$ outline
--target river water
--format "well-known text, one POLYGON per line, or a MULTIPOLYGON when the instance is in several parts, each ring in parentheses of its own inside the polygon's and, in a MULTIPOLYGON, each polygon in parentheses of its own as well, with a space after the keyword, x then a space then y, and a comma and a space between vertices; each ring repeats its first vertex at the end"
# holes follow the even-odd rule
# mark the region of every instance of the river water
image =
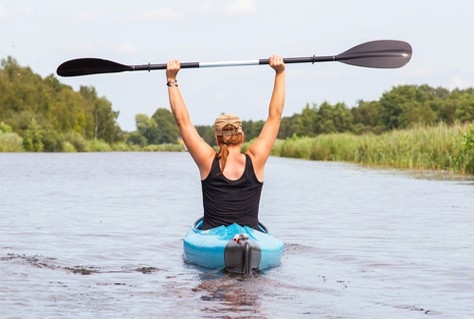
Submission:
POLYGON ((199 175, 188 153, 155 153, 7 154, 0 154, 0 318, 428 318, 474 318, 474 181, 445 179, 441 176, 414 175, 401 171, 370 169, 351 164, 304 161, 271 157, 268 161, 260 217, 274 236, 283 240, 286 246, 281 266, 250 276, 237 276, 184 264, 182 257, 182 239, 191 225, 202 213, 199 175))

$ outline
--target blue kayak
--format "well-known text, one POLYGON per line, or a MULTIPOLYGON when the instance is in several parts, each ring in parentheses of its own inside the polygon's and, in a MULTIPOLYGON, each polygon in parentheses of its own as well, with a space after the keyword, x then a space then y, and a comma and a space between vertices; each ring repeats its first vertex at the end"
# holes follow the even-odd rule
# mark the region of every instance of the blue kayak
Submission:
POLYGON ((284 248, 283 242, 276 238, 271 236, 266 228, 263 224, 259 224, 260 231, 247 226, 243 227, 237 224, 232 224, 228 226, 221 226, 206 230, 202 230, 203 218, 199 218, 188 232, 184 239, 184 258, 185 262, 215 269, 224 269, 231 272, 247 274, 279 265, 284 248))

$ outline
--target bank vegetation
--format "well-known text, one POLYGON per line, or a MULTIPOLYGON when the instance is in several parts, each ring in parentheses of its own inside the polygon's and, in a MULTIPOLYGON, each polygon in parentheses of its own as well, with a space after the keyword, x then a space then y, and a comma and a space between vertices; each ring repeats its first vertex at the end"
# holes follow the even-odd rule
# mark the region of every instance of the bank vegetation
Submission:
MULTIPOLYGON (((356 162, 361 164, 403 168, 446 170, 474 175, 474 88, 448 90, 440 87, 436 88, 425 85, 399 85, 382 94, 379 100, 371 101, 360 100, 350 107, 343 103, 307 103, 300 112, 283 118, 277 142, 273 151, 273 155, 319 160, 356 162)), ((76 91, 60 82, 53 74, 43 78, 35 73, 28 67, 20 66, 12 56, 1 60, 0 75, 0 152, 79 152, 102 151, 185 151, 179 136, 179 131, 167 106, 157 109, 153 115, 135 114, 136 131, 130 132, 123 131, 117 123, 119 112, 114 110, 110 101, 100 96, 93 87, 82 86, 76 91)), ((264 121, 243 121, 246 138, 249 142, 258 136, 264 121)), ((213 126, 195 126, 201 136, 211 145, 215 145, 213 126)))

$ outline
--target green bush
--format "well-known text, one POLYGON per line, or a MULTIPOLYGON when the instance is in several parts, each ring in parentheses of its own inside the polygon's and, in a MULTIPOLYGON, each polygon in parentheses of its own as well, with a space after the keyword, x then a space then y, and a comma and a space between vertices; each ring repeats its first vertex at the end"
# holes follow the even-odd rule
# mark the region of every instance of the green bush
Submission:
POLYGON ((180 152, 185 151, 184 147, 182 145, 178 144, 161 144, 157 145, 148 145, 143 148, 144 151, 155 152, 180 152))
POLYGON ((18 134, 14 133, 4 133, 0 132, 0 152, 20 152, 24 150, 23 147, 23 140, 18 134))
POLYGON ((55 131, 51 130, 47 130, 43 132, 42 139, 43 147, 43 151, 48 152, 62 152, 64 149, 64 138, 55 131))
POLYGON ((89 143, 82 135, 76 132, 71 132, 63 135, 64 142, 67 142, 71 144, 77 152, 87 152, 90 150, 89 143))
POLYGON ((472 124, 469 129, 463 135, 456 146, 456 155, 454 160, 456 168, 460 171, 466 173, 470 174, 474 174, 474 124, 472 124))
POLYGON ((134 147, 130 146, 124 142, 120 142, 111 145, 112 151, 123 152, 131 151, 133 148, 134 147))
POLYGON ((67 141, 65 141, 65 143, 64 141, 62 145, 63 149, 63 152, 73 153, 77 152, 76 147, 75 149, 74 145, 67 141))
POLYGON ((94 141, 90 142, 89 151, 96 152, 110 152, 112 149, 109 144, 102 140, 92 140, 94 141))
POLYGON ((2 121, 1 123, 0 121, 0 133, 11 133, 12 131, 12 130, 11 126, 8 125, 2 121))
POLYGON ((24 131, 23 140, 23 148, 27 151, 35 152, 39 152, 43 151, 43 147, 44 147, 42 139, 43 139, 43 132, 41 127, 33 117, 28 125, 27 129, 24 131))

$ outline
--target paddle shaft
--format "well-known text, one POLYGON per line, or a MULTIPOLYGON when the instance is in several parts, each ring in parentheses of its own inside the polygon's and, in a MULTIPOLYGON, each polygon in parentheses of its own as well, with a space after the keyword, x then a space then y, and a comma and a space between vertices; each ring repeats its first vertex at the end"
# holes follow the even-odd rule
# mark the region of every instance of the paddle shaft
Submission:
MULTIPOLYGON (((258 59, 256 60, 225 61, 215 62, 184 62, 180 64, 181 68, 199 68, 218 67, 237 66, 241 66, 264 65, 269 64, 269 59, 258 59)), ((333 55, 334 56, 321 56, 303 57, 299 57, 283 58, 284 63, 288 64, 291 63, 314 63, 318 62, 339 61, 343 62, 352 58, 339 58, 333 55)), ((132 69, 137 71, 144 70, 149 70, 147 71, 155 70, 166 69, 167 66, 165 62, 160 64, 153 64, 131 65, 130 66, 132 69)), ((373 54, 367 57, 373 58, 377 56, 373 55, 373 54)), ((387 57, 386 53, 385 55, 379 55, 379 57, 387 57)), ((362 57, 360 55, 356 58, 360 59, 362 57)))
MULTIPOLYGON (((269 59, 258 59, 254 60, 245 60, 231 61, 209 62, 183 62, 180 64, 181 68, 202 68, 215 67, 238 66, 243 66, 262 65, 269 64, 269 59)), ((337 61, 336 56, 315 56, 311 57, 300 57, 284 58, 283 61, 288 64, 289 63, 311 63, 329 61, 337 61)), ((166 69, 167 66, 165 62, 160 64, 153 64, 131 65, 130 66, 132 69, 137 71, 144 70, 155 70, 166 69)))
MULTIPOLYGON (((243 60, 231 61, 209 62, 182 62, 180 65, 181 68, 199 68, 218 67, 239 66, 243 66, 264 65, 269 64, 269 59, 259 59, 255 60, 243 60)), ((299 57, 283 58, 284 63, 288 64, 291 63, 314 63, 318 62, 339 61, 343 62, 352 58, 339 58, 333 55, 334 56, 321 56, 303 57, 299 57)), ((131 69, 138 71, 149 70, 147 71, 156 70, 160 70, 168 68, 166 63, 161 63, 159 64, 152 64, 130 65, 131 69)), ((380 57, 387 57, 387 55, 380 55, 380 57)), ((370 58, 374 58, 374 55, 370 55, 370 58)), ((360 54, 357 58, 361 58, 360 54)))

